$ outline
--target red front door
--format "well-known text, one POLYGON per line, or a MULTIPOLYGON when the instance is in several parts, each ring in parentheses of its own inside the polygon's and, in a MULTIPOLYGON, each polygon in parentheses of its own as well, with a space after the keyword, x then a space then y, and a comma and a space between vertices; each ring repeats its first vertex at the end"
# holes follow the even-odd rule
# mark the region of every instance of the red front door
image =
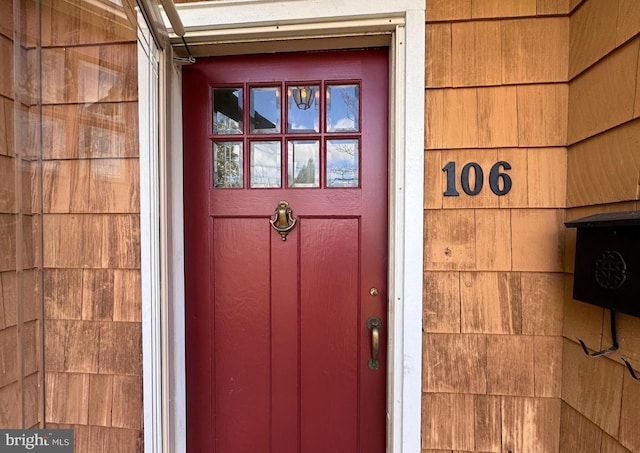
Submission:
POLYGON ((183 70, 184 124, 187 347, 188 448, 190 452, 241 453, 382 453, 385 449, 387 266, 387 129, 388 59, 386 49, 336 52, 268 55, 203 59, 183 70), (379 337, 378 364, 371 360, 377 333, 379 337))

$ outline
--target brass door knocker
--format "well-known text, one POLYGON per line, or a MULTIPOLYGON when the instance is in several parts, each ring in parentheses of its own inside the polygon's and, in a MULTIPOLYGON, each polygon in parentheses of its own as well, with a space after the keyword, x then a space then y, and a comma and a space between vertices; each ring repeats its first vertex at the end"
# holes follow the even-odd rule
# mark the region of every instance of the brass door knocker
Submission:
POLYGON ((286 237, 294 227, 297 221, 297 219, 293 217, 292 210, 287 201, 280 201, 277 206, 274 213, 274 218, 270 220, 271 225, 281 236, 283 241, 286 241, 286 237))

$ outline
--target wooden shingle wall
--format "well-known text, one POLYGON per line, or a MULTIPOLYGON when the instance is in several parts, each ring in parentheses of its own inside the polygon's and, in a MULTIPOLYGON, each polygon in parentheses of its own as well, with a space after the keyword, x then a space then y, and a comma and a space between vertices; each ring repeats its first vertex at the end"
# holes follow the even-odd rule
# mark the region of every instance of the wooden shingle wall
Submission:
POLYGON ((624 355, 640 370, 640 319, 622 315, 618 319, 619 351, 604 358, 588 359, 575 340, 578 335, 596 350, 611 343, 608 314, 601 309, 571 299, 575 230, 564 230, 563 221, 601 212, 640 209, 640 3, 634 0, 564 0, 553 1, 427 0, 426 37, 425 242, 423 451, 531 452, 639 452, 640 444, 637 404, 640 400, 640 384, 631 379, 619 358, 624 355), (459 169, 468 162, 477 162, 485 172, 496 161, 510 162, 513 189, 500 198, 488 191, 470 196, 443 197, 447 184, 444 166, 454 161, 459 169))
POLYGON ((43 366, 42 353, 41 252, 38 241, 41 228, 41 217, 39 213, 39 186, 37 182, 37 152, 38 110, 33 100, 38 78, 33 65, 35 54, 33 29, 37 24, 37 18, 30 14, 31 1, 0 1, 0 136, 0 428, 39 428, 43 422, 43 366))
POLYGON ((426 19, 425 232, 423 403, 422 442, 423 453, 458 452, 508 452, 555 453, 559 451, 561 411, 563 298, 564 294, 564 210, 566 203, 569 24, 569 0, 427 0, 426 19), (500 161, 509 162, 512 190, 499 197, 488 188, 490 168, 500 161), (461 190, 461 168, 475 161, 484 171, 484 189, 472 197, 461 190), (445 196, 448 175, 442 168, 455 161, 458 196, 445 196))
MULTIPOLYGON (((586 0, 572 13, 570 29, 567 206, 567 219, 575 219, 597 213, 640 209, 640 89, 640 3, 634 0, 586 0)), ((566 236, 566 301, 564 305, 561 439, 560 452, 640 452, 640 425, 637 406, 640 402, 640 384, 631 378, 619 357, 627 357, 636 369, 640 369, 640 319, 622 314, 617 315, 619 350, 611 355, 594 359, 586 358, 575 338, 580 337, 593 349, 608 347, 611 343, 609 314, 600 308, 571 299, 575 250, 575 230, 569 229, 566 236)))
MULTIPOLYGON (((598 212, 640 209, 640 60, 640 3, 635 0, 427 0, 426 71, 423 453, 462 452, 569 452, 619 453, 640 451, 639 421, 640 384, 631 379, 618 358, 625 356, 640 370, 640 319, 619 315, 620 351, 608 357, 586 359, 574 338, 579 336, 595 349, 607 345, 609 318, 603 310, 570 299, 576 232, 564 229, 563 221, 598 212), (513 187, 507 195, 497 197, 488 188, 489 169, 498 161, 509 162, 513 187), (460 189, 460 170, 473 161, 485 171, 484 190, 472 197, 460 189), (460 197, 445 197, 446 175, 441 169, 451 161, 457 164, 456 182, 460 197)), ((17 407, 18 411, 0 410, 0 427, 37 426, 46 407, 46 426, 75 428, 78 451, 139 451, 142 424, 141 337, 136 59, 135 32, 122 15, 92 10, 85 1, 42 0, 40 28, 25 20, 20 60, 14 56, 13 2, 0 2, 0 144, 0 361, 0 408, 17 407), (33 113, 33 91, 12 78, 15 60, 26 70, 39 61, 32 50, 35 30, 42 32, 42 123, 33 113), (42 378, 41 323, 39 300, 44 301, 46 377, 42 378), (29 153, 41 149, 41 169, 29 153)), ((36 14, 32 2, 24 0, 25 14, 36 14)))
POLYGON ((142 451, 142 377, 138 145, 137 82, 137 58, 135 29, 122 11, 102 9, 80 1, 44 0, 42 4, 42 185, 45 328, 45 394, 47 427, 74 428, 76 437, 76 451, 108 451, 129 452, 142 451))

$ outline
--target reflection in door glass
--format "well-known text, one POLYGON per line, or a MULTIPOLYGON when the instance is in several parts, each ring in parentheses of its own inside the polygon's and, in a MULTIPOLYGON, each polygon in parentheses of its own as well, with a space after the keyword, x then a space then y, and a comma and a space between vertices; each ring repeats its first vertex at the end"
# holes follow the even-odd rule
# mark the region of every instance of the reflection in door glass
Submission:
POLYGON ((214 159, 214 188, 243 188, 243 142, 215 142, 213 147, 214 159))
POLYGON ((319 187, 319 141, 315 140, 296 140, 288 142, 288 187, 319 187))
POLYGON ((326 128, 327 132, 350 132, 359 130, 359 86, 355 84, 349 85, 331 85, 327 86, 326 101, 326 128))
POLYGON ((281 104, 280 87, 255 87, 250 89, 250 93, 251 133, 280 133, 281 104))
POLYGON ((281 187, 281 143, 278 141, 266 141, 264 142, 251 142, 251 150, 250 187, 255 188, 260 188, 281 187))
POLYGON ((243 131, 243 106, 242 88, 213 88, 214 134, 241 134, 243 131))
POLYGON ((327 181, 327 187, 358 187, 359 181, 358 162, 358 151, 359 149, 358 140, 352 139, 345 140, 327 140, 327 173, 326 177, 327 181))
POLYGON ((319 98, 320 90, 318 85, 310 85, 306 86, 288 86, 287 132, 319 132, 319 98))

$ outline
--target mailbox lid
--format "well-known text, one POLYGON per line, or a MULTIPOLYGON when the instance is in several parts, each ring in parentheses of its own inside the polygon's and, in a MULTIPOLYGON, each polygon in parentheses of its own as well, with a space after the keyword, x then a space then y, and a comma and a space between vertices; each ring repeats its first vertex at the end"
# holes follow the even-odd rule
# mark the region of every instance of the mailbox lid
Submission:
POLYGON ((600 228, 616 226, 640 226, 640 211, 624 211, 626 212, 605 213, 597 214, 574 220, 565 223, 565 227, 588 228, 600 228))

